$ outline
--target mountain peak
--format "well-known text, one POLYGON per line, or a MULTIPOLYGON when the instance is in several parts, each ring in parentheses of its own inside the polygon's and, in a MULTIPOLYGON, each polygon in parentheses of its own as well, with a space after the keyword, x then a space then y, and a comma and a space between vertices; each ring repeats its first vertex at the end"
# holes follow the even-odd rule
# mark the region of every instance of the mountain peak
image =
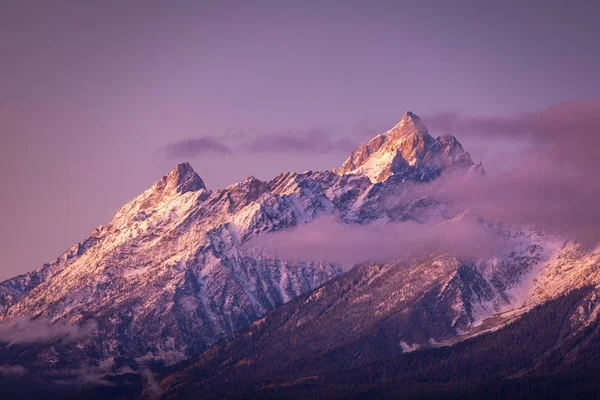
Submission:
POLYGON ((206 189, 206 187, 200 176, 196 173, 188 162, 184 162, 179 164, 170 172, 161 179, 157 184, 162 190, 173 191, 181 194, 192 191, 196 191, 202 189, 206 189))
POLYGON ((390 132, 397 132, 402 134, 403 136, 410 133, 417 133, 423 136, 429 136, 428 130, 425 125, 420 118, 414 113, 408 110, 404 115, 401 120, 390 132))
POLYGON ((410 111, 408 111, 402 116, 404 117, 400 120, 403 121, 408 121, 419 120, 420 122, 420 118, 414 113, 410 111))
POLYGON ((150 188, 126 205, 120 208, 115 217, 116 218, 131 211, 132 207, 137 211, 153 209, 164 202, 169 201, 174 197, 189 192, 195 192, 206 188, 205 184, 197 173, 196 173, 188 162, 179 163, 173 170, 166 174, 150 188))
POLYGON ((436 139, 429 135, 428 130, 420 118, 413 112, 407 111, 399 122, 390 130, 373 138, 368 144, 363 143, 354 151, 350 155, 337 172, 340 176, 347 173, 367 175, 374 182, 381 182, 393 175, 401 175, 406 179, 431 180, 441 173, 443 169, 459 166, 469 169, 473 164, 469 154, 465 152, 459 142, 451 135, 442 136, 436 139))

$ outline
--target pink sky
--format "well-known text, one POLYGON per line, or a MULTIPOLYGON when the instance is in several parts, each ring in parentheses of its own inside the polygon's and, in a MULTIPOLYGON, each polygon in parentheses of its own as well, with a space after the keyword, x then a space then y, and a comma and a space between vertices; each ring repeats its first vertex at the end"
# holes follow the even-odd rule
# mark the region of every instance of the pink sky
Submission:
MULTIPOLYGON (((327 169, 341 165, 350 146, 394 125, 408 109, 422 116, 459 112, 465 133, 453 132, 477 161, 481 159, 489 173, 503 166, 497 152, 485 150, 489 138, 473 127, 473 118, 513 117, 568 101, 600 99, 600 53, 596 51, 598 36, 598 5, 589 1, 561 2, 533 1, 477 2, 464 1, 300 2, 182 1, 177 3, 130 0, 92 3, 66 0, 55 2, 9 0, 0 3, 0 170, 3 186, 0 196, 2 226, 0 240, 0 279, 40 267, 89 234, 95 225, 107 223, 119 206, 133 198, 181 161, 190 161, 209 188, 223 187, 251 175, 267 180, 279 172, 327 169), (182 154, 176 146, 186 140, 195 151, 182 154)), ((494 144, 512 152, 514 137, 496 134, 494 144)))

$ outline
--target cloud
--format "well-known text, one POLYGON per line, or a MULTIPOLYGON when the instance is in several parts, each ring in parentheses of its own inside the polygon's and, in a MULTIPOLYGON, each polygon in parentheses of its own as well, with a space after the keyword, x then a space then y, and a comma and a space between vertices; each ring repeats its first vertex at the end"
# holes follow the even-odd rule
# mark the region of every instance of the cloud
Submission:
POLYGON ((585 172, 584 168, 600 165, 597 149, 600 144, 600 100, 584 100, 561 103, 537 112, 524 113, 500 117, 478 117, 466 116, 456 112, 447 112, 431 115, 423 118, 431 130, 442 130, 446 132, 454 133, 462 137, 473 136, 491 139, 525 141, 530 145, 527 150, 549 158, 553 161, 585 172))
POLYGON ((467 208, 487 217, 519 223, 529 223, 572 236, 592 246, 600 241, 600 180, 597 175, 600 170, 600 100, 566 102, 535 113, 525 113, 502 117, 472 117, 453 112, 442 113, 427 117, 425 122, 434 129, 447 131, 463 137, 478 137, 500 142, 514 143, 514 153, 508 166, 495 173, 488 168, 489 177, 478 180, 438 182, 437 187, 445 190, 445 195, 459 207, 467 208))
POLYGON ((162 151, 169 158, 179 159, 210 154, 257 153, 274 153, 279 154, 286 153, 307 154, 348 153, 356 147, 357 143, 349 137, 338 137, 331 130, 314 128, 302 130, 284 130, 273 132, 254 134, 244 133, 236 130, 227 132, 220 138, 210 136, 180 140, 163 147, 162 151))
POLYGON ((158 398, 164 392, 154 377, 152 372, 148 368, 144 368, 139 372, 144 379, 145 385, 144 384, 145 390, 151 398, 158 398))
POLYGON ((492 177, 461 182, 448 183, 445 196, 452 201, 454 207, 467 209, 486 218, 520 224, 532 224, 582 241, 591 245, 597 243, 600 238, 600 190, 593 177, 585 178, 580 174, 569 172, 542 160, 530 161, 520 163, 518 168, 510 169, 492 177))
POLYGON ((0 375, 7 375, 20 376, 24 375, 28 372, 27 369, 22 366, 18 365, 0 365, 0 375))
POLYGON ((287 230, 270 233, 256 238, 246 245, 250 248, 257 248, 271 255, 287 259, 303 261, 321 261, 339 264, 348 267, 358 263, 398 261, 434 251, 439 252, 452 252, 458 256, 467 258, 488 256, 502 250, 503 241, 494 235, 480 224, 467 218, 459 218, 450 222, 435 224, 424 224, 409 222, 361 225, 357 224, 343 224, 330 217, 325 217, 308 224, 287 230))
POLYGON ((172 158, 176 159, 187 158, 200 155, 213 154, 227 154, 232 153, 232 149, 227 145, 223 143, 220 139, 210 136, 205 137, 192 138, 180 140, 172 143, 166 146, 162 149, 168 158, 172 158))
POLYGON ((318 129, 309 129, 307 130, 289 130, 263 134, 255 136, 252 140, 243 144, 242 148, 247 151, 258 152, 285 153, 326 153, 341 152, 346 153, 352 150, 356 147, 356 143, 350 139, 345 137, 339 138, 335 137, 334 133, 328 130, 318 129))
POLYGON ((107 379, 114 374, 108 373, 93 365, 82 363, 78 369, 68 369, 61 371, 74 376, 66 380, 58 380, 54 382, 67 385, 82 386, 108 386, 106 387, 114 386, 114 383, 107 379))
POLYGON ((62 385, 83 386, 100 386, 111 387, 116 385, 111 379, 111 378, 126 374, 137 374, 130 366, 124 366, 115 371, 104 367, 85 363, 81 363, 78 368, 69 368, 57 370, 59 374, 66 377, 63 379, 54 380, 54 382, 62 385))
POLYGON ((44 319, 39 319, 35 320, 25 317, 19 317, 8 321, 0 325, 0 342, 19 344, 41 343, 44 342, 59 341, 63 343, 70 343, 85 339, 93 335, 97 332, 98 326, 96 320, 90 320, 82 325, 70 325, 59 323, 51 323, 51 321, 44 319))

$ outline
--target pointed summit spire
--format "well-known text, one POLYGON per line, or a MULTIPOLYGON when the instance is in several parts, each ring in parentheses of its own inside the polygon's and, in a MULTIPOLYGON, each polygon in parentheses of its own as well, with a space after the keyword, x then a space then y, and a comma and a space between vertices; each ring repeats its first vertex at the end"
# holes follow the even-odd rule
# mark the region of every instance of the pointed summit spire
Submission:
POLYGON ((206 188, 204 183, 198 174, 193 169, 189 162, 185 162, 177 165, 167 176, 167 186, 175 190, 179 193, 183 193, 191 191, 195 191, 206 188))
POLYGON ((188 162, 184 162, 177 165, 171 172, 164 176, 155 185, 157 189, 164 191, 183 193, 200 190, 201 189, 206 189, 205 184, 188 162))
POLYGON ((118 220, 122 218, 131 218, 131 214, 136 218, 140 218, 144 219, 161 205, 185 193, 199 191, 206 188, 204 183, 188 162, 184 162, 179 164, 172 170, 157 181, 147 190, 131 201, 119 209, 113 220, 118 220))
POLYGON ((424 136, 429 135, 427 127, 425 125, 419 117, 411 111, 407 111, 404 115, 399 123, 392 130, 396 128, 404 128, 403 131, 406 132, 416 132, 424 136))

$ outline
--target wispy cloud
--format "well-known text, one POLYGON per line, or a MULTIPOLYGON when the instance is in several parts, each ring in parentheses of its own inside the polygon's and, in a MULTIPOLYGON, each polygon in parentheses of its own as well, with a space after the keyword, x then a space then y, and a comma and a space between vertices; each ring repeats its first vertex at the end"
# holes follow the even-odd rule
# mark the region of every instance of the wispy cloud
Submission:
POLYGON ((96 333, 98 326, 96 320, 90 320, 82 325, 70 325, 59 323, 53 323, 46 319, 39 319, 35 320, 25 317, 20 317, 8 321, 0 325, 0 342, 19 344, 25 344, 58 341, 65 343, 75 342, 90 337, 96 333))
POLYGON ((216 137, 208 136, 206 137, 192 138, 176 141, 166 146, 162 149, 168 158, 173 158, 178 159, 191 157, 200 155, 213 154, 228 154, 232 152, 232 149, 226 144, 216 137))
POLYGON ((505 140, 526 140, 534 146, 533 151, 542 152, 553 160, 573 166, 600 166, 600 159, 597 155, 597 147, 600 143, 600 99, 565 102, 537 112, 524 113, 499 117, 474 117, 451 111, 431 115, 424 117, 424 122, 433 130, 440 130, 454 134, 460 137, 471 136, 505 140))
POLYGON ((310 129, 284 130, 254 134, 241 132, 237 130, 228 132, 219 138, 211 136, 185 139, 174 142, 161 149, 168 158, 174 158, 178 159, 210 154, 253 153, 284 153, 311 154, 347 153, 354 149, 358 143, 352 138, 345 136, 339 136, 329 129, 312 128, 310 129))
POLYGON ((126 374, 137 374, 130 366, 124 366, 116 370, 86 363, 81 363, 78 368, 67 368, 57 370, 58 375, 64 376, 62 379, 54 380, 55 383, 73 386, 90 386, 94 387, 103 386, 115 386, 115 383, 111 381, 111 378, 126 374))
POLYGON ((27 369, 22 366, 18 365, 0 365, 0 375, 5 375, 20 376, 24 375, 28 372, 27 369))
POLYGON ((151 370, 147 368, 143 368, 140 373, 144 380, 144 387, 147 394, 152 398, 158 398, 164 392, 156 380, 151 370))

